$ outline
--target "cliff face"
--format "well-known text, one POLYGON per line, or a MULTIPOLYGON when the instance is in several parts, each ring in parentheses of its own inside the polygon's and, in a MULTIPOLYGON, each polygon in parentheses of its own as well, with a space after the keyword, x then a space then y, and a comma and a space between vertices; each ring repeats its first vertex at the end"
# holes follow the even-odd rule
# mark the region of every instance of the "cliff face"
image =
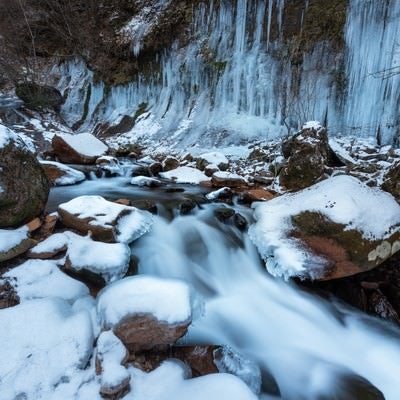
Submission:
POLYGON ((275 137, 286 133, 306 120, 318 119, 327 124, 330 131, 378 137, 384 142, 394 142, 399 132, 400 74, 396 74, 400 59, 400 47, 393 38, 400 36, 400 3, 394 0, 377 1, 340 0, 328 5, 324 0, 199 0, 171 1, 167 0, 95 2, 70 1, 68 10, 57 10, 51 0, 41 1, 27 0, 29 28, 34 31, 34 43, 24 20, 20 20, 21 27, 18 40, 25 42, 25 55, 32 56, 33 43, 38 57, 55 57, 63 62, 51 70, 58 79, 58 86, 66 95, 67 100, 62 109, 63 118, 77 130, 94 130, 99 134, 116 134, 129 131, 132 139, 164 140, 172 144, 224 145, 254 138, 275 137))

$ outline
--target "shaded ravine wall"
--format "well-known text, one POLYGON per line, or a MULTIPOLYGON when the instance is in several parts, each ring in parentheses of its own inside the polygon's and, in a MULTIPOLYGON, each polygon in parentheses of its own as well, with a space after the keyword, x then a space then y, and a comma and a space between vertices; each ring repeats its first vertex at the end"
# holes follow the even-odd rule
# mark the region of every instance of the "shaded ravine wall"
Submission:
MULTIPOLYGON (((99 134, 130 131, 136 139, 166 140, 170 145, 187 146, 196 143, 204 146, 238 144, 255 138, 268 139, 286 134, 305 121, 317 119, 327 124, 331 133, 341 133, 362 136, 378 136, 383 143, 396 142, 400 129, 400 70, 396 69, 400 62, 400 14, 400 2, 396 0, 348 0, 342 24, 340 14, 334 15, 337 27, 329 21, 329 28, 324 29, 321 21, 314 23, 321 29, 313 31, 313 19, 317 21, 325 15, 318 16, 318 4, 327 3, 315 0, 238 0, 201 2, 193 7, 193 19, 184 40, 178 39, 126 85, 111 86, 96 80, 80 60, 64 64, 60 67, 61 77, 58 87, 69 92, 62 113, 67 122, 80 130, 93 130, 99 134), (291 32, 287 25, 289 18, 298 18, 298 26, 291 32), (297 16, 290 15, 296 2, 297 16)), ((132 37, 132 49, 140 59, 141 44, 148 22, 136 19, 138 35, 132 37)))

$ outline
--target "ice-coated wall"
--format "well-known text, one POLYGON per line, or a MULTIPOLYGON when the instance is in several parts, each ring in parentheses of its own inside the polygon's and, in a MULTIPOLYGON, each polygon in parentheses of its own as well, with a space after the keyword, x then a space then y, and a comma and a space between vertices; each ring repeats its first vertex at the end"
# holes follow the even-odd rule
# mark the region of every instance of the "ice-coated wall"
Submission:
MULTIPOLYGON (((282 36, 282 27, 285 16, 285 0, 222 0, 217 2, 200 3, 194 10, 189 43, 183 47, 176 43, 161 56, 159 73, 138 75, 129 85, 107 88, 101 83, 92 83, 92 74, 79 61, 62 67, 63 78, 59 86, 63 89, 69 86, 69 97, 63 109, 64 118, 71 124, 82 118, 81 130, 93 129, 99 122, 117 123, 125 115, 136 116, 138 109, 142 112, 132 130, 134 135, 158 140, 164 139, 175 145, 187 145, 197 143, 204 145, 225 145, 255 138, 273 138, 287 133, 290 128, 294 129, 306 120, 319 120, 327 124, 331 133, 341 133, 365 136, 380 136, 383 142, 391 142, 398 136, 400 120, 400 63, 400 0, 350 0, 344 34, 345 46, 339 51, 326 42, 318 42, 305 56, 300 68, 294 67, 286 56, 287 44, 282 36), (90 99, 87 93, 90 85, 90 99)), ((143 22, 137 17, 130 22, 130 29, 141 34, 132 37, 132 49, 140 58, 141 40, 152 19, 143 22)), ((160 8, 169 1, 164 0, 157 3, 160 8)), ((305 13, 309 3, 305 0, 305 13)))

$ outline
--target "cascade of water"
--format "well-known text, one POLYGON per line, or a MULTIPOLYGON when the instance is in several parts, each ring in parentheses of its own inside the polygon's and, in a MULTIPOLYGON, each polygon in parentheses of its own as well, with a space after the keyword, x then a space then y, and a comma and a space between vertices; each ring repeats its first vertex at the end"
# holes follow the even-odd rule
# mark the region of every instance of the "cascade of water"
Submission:
MULTIPOLYGON (((342 57, 326 42, 318 42, 304 59, 300 68, 292 65, 286 55, 287 45, 282 35, 285 7, 284 0, 224 0, 217 2, 201 3, 195 7, 187 46, 181 47, 176 43, 160 57, 160 71, 152 74, 139 74, 129 85, 112 87, 108 92, 102 83, 93 83, 93 74, 83 68, 83 64, 76 63, 64 68, 59 88, 69 87, 69 95, 62 113, 68 122, 77 121, 84 116, 80 130, 90 130, 100 122, 115 124, 125 115, 135 115, 144 103, 148 112, 139 116, 131 134, 136 138, 165 139, 172 145, 188 146, 196 143, 205 146, 239 143, 244 139, 277 137, 286 132, 284 125, 293 127, 309 119, 325 121, 332 133, 344 132, 367 136, 375 135, 379 129, 384 142, 390 142, 399 130, 400 74, 396 74, 400 58, 400 44, 392 38, 400 37, 400 2, 395 0, 381 1, 368 1, 350 0, 345 31, 346 51, 343 68, 342 57)), ((134 46, 140 57, 142 33, 134 36, 134 46)), ((159 0, 156 6, 162 9, 169 1, 159 0)), ((305 0, 304 13, 308 12, 308 0, 305 0)), ((147 30, 149 22, 143 17, 145 24, 147 30)))
POLYGON ((262 267, 258 255, 246 236, 242 236, 235 228, 217 223, 210 208, 205 208, 196 215, 180 216, 169 222, 157 216, 152 232, 135 243, 132 252, 140 258, 139 270, 143 273, 183 279, 193 285, 206 299, 205 315, 194 323, 186 340, 190 342, 219 343, 227 344, 252 357, 264 370, 268 370, 277 382, 282 398, 300 400, 348 398, 348 392, 340 392, 340 374, 359 374, 367 379, 384 393, 386 400, 397 400, 400 387, 398 382, 400 349, 399 331, 384 323, 362 315, 339 304, 330 304, 293 286, 270 277, 262 267))

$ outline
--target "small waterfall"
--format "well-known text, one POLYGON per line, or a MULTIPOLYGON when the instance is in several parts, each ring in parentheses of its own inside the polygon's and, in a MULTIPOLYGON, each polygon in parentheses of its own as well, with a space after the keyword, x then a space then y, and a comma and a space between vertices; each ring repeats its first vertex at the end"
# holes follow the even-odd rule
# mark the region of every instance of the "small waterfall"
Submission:
MULTIPOLYGON (((176 42, 159 57, 159 70, 140 73, 129 84, 108 88, 102 83, 94 82, 92 73, 79 61, 62 66, 59 88, 70 90, 62 115, 71 124, 80 120, 80 130, 92 130, 100 121, 116 125, 124 115, 135 116, 137 121, 131 132, 134 139, 162 140, 173 146, 185 147, 195 144, 206 146, 235 144, 254 139, 270 139, 278 137, 307 120, 319 120, 325 122, 332 134, 341 133, 363 136, 375 136, 379 131, 384 144, 396 139, 399 129, 400 80, 399 65, 400 44, 394 39, 400 36, 400 3, 396 0, 349 0, 344 36, 344 48, 339 49, 325 41, 317 41, 296 66, 289 56, 291 43, 284 35, 284 26, 287 10, 295 6, 283 0, 213 0, 194 5, 192 22, 187 35, 189 39, 184 46, 176 42)), ((143 39, 150 20, 145 9, 142 15, 131 21, 133 33, 132 45, 139 57, 143 39)), ((304 0, 301 22, 311 7, 308 0, 304 0)), ((169 4, 166 0, 156 1, 155 12, 169 4)))
POLYGON ((400 388, 398 378, 400 371, 400 351, 399 330, 389 325, 338 304, 326 302, 291 285, 270 277, 262 267, 258 254, 247 237, 234 228, 218 223, 212 215, 212 205, 194 215, 180 216, 169 222, 156 216, 153 231, 134 244, 132 253, 139 257, 141 273, 180 278, 192 284, 205 299, 205 315, 194 323, 185 341, 189 342, 220 343, 227 344, 256 361, 262 369, 272 375, 278 386, 282 398, 291 400, 338 399, 350 398, 347 391, 341 392, 340 374, 357 374, 367 379, 381 391, 387 400, 397 400, 400 388))

